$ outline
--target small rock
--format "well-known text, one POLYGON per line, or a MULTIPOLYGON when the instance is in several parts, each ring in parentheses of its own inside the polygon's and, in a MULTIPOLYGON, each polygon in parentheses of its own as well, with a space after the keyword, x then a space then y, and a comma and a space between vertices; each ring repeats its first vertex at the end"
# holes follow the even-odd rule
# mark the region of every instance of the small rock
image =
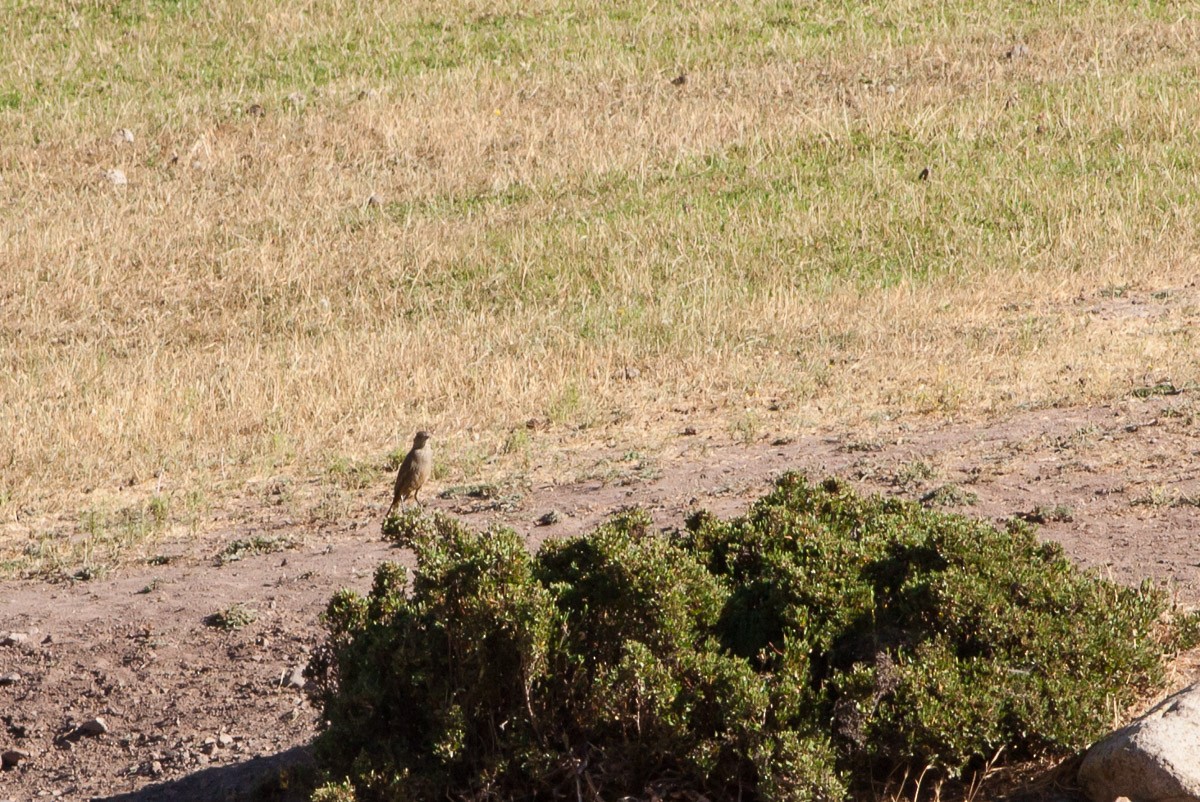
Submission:
POLYGON ((12 673, 0 674, 0 686, 6 686, 18 683, 21 679, 21 674, 13 672, 12 673))
POLYGON ((555 510, 550 510, 538 518, 535 525, 542 526, 547 526, 556 524, 560 522, 561 518, 560 514, 555 510))
POLYGON ((640 370, 636 367, 628 366, 624 370, 624 378, 627 380, 633 380, 639 378, 641 374, 640 370))
POLYGON ((1113 802, 1122 797, 1145 802, 1178 802, 1200 798, 1200 682, 1169 697, 1142 716, 1091 747, 1084 756, 1078 775, 1079 783, 1094 802, 1113 802))
POLYGON ((682 435, 687 436, 694 436, 699 432, 695 426, 687 426, 682 430, 682 435))
POLYGON ((220 733, 217 738, 217 741, 219 745, 226 748, 230 746, 234 743, 234 738, 227 733, 220 733))
POLYGON ((0 640, 0 646, 11 646, 24 644, 28 639, 28 634, 17 632, 12 632, 0 640))
POLYGON ((113 136, 113 139, 116 144, 133 144, 136 138, 130 129, 122 128, 116 131, 113 136))
POLYGON ((295 666, 289 673, 284 684, 289 687, 300 689, 304 688, 307 683, 304 673, 304 666, 295 666))
POLYGON ((122 186, 127 184, 128 180, 125 174, 122 170, 115 168, 105 171, 104 179, 114 186, 122 186))
POLYGON ((209 737, 202 742, 201 751, 206 754, 211 754, 217 749, 217 739, 209 737))
POLYGON ((29 752, 18 749, 11 749, 3 752, 0 756, 0 769, 7 770, 16 767, 22 760, 28 760, 31 756, 29 752))
POLYGON ((95 737, 107 733, 109 729, 105 721, 101 717, 96 717, 83 723, 76 727, 72 734, 75 737, 95 737))
POLYGON ((148 773, 152 776, 156 777, 161 775, 163 772, 163 768, 161 762, 155 760, 150 763, 148 769, 148 773))

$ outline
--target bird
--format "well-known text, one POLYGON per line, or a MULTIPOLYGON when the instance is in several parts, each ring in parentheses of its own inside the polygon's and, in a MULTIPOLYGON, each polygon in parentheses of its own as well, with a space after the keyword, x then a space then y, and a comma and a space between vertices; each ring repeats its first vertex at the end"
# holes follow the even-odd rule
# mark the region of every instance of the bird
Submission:
POLYGON ((418 492, 432 473, 433 463, 432 449, 429 445, 430 434, 422 430, 415 433, 412 447, 404 459, 398 471, 395 483, 393 500, 387 514, 387 518, 393 516, 402 501, 411 498, 419 504, 418 492))

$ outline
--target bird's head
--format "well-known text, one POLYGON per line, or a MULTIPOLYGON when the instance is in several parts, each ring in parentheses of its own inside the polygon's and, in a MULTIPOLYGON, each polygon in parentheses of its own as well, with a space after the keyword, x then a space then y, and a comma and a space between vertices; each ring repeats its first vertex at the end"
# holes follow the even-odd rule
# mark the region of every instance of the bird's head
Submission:
POLYGON ((424 430, 420 430, 414 435, 413 446, 418 449, 423 448, 426 443, 431 437, 430 433, 424 430))

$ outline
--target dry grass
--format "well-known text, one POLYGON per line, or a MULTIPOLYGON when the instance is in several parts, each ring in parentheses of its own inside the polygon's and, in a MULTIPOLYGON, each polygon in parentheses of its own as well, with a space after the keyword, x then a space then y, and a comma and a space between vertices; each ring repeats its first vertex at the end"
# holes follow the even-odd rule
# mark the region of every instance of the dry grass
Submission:
POLYGON ((0 465, 0 530, 19 540, 51 515, 74 519, 96 502, 79 491, 150 482, 169 497, 202 488, 220 498, 253 477, 287 472, 316 477, 347 461, 380 462, 421 426, 438 434, 441 480, 460 483, 515 470, 557 478, 578 451, 598 442, 651 456, 687 422, 741 438, 912 414, 991 415, 1016 407, 1107 398, 1164 378, 1185 384, 1196 372, 1197 260, 1200 29, 1183 4, 668 3, 645 9, 588 2, 251 2, 247 0, 36 3, 0 0, 7 22, 0 44, 0 465), (122 187, 103 178, 114 167, 129 177, 122 187))

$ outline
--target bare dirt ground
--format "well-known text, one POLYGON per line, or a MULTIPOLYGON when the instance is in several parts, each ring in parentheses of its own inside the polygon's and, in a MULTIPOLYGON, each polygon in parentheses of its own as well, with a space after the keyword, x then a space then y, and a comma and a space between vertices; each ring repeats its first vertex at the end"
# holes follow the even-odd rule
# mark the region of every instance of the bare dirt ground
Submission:
MULTIPOLYGON (((378 526, 390 492, 386 483, 365 493, 339 524, 319 526, 292 519, 284 507, 264 501, 194 535, 163 541, 156 564, 136 564, 84 583, 0 582, 0 752, 17 749, 28 755, 0 774, 0 799, 232 799, 289 783, 288 767, 302 761, 319 723, 294 674, 323 635, 317 618, 331 594, 341 586, 365 590, 380 560, 408 561, 408 554, 381 540, 378 526), (288 537, 294 547, 221 564, 214 558, 232 541, 252 537, 288 537), (211 626, 211 614, 238 604, 254 618, 238 630, 211 626), (94 736, 76 729, 101 718, 107 731, 94 736)), ((1061 542, 1072 559, 1120 582, 1137 583, 1146 577, 1172 588, 1182 606, 1200 605, 1200 550, 1194 534, 1200 519, 1200 433, 1193 420, 1199 394, 1163 385, 1106 406, 1028 411, 988 422, 888 422, 864 431, 769 437, 752 444, 732 443, 727 436, 681 430, 676 451, 620 480, 534 488, 519 499, 433 498, 428 507, 459 515, 479 528, 500 522, 527 534, 531 548, 546 538, 582 533, 620 507, 646 507, 664 527, 680 527, 687 512, 702 506, 722 515, 740 514, 784 470, 844 477, 863 490, 917 498, 991 520, 1023 515, 1044 521, 1041 535, 1061 542)), ((1194 667, 1181 665, 1176 684, 1194 676, 1194 667)))

